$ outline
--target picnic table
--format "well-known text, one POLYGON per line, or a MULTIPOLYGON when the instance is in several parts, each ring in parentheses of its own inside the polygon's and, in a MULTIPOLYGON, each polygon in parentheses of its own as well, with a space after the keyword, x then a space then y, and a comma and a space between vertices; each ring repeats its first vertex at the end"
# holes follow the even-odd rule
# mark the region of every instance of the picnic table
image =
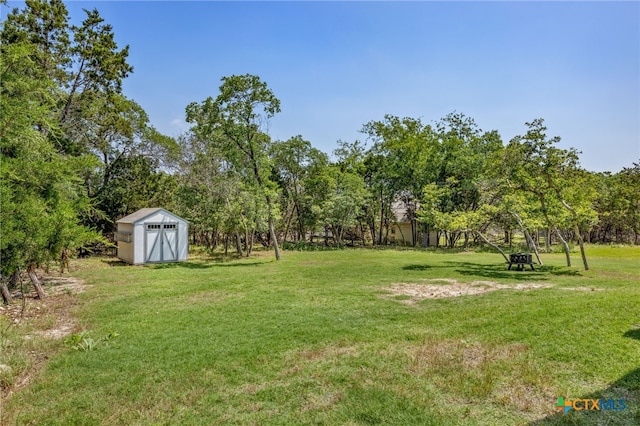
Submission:
POLYGON ((525 269, 525 265, 529 265, 533 271, 534 268, 531 254, 527 253, 514 253, 510 255, 510 259, 508 263, 509 265, 508 270, 510 270, 514 264, 517 265, 517 270, 521 271, 525 269))

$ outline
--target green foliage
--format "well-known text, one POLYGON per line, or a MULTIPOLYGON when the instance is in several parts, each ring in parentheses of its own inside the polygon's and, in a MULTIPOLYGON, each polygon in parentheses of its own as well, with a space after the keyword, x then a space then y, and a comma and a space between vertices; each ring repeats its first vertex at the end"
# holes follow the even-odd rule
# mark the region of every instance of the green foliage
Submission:
POLYGON ((332 245, 327 245, 323 243, 312 243, 305 241, 299 241, 295 242, 284 242, 282 246, 284 250, 301 251, 317 251, 336 250, 343 249, 343 247, 332 245))
MULTIPOLYGON (((320 225, 319 213, 312 208, 326 198, 326 177, 329 161, 327 155, 312 147, 310 142, 305 140, 300 135, 285 141, 277 141, 272 144, 269 152, 272 163, 273 180, 281 189, 281 198, 280 209, 283 213, 283 222, 289 224, 291 234, 298 240, 305 238, 308 231, 317 229, 320 225)), ((289 231, 285 226, 285 234, 289 231)), ((284 235, 285 242, 288 236, 284 235)))
MULTIPOLYGON (((269 135, 264 132, 263 128, 267 121, 280 111, 280 103, 273 93, 258 76, 247 74, 240 76, 223 77, 219 95, 214 99, 210 97, 201 103, 192 103, 186 107, 187 122, 194 124, 191 131, 196 138, 211 146, 210 152, 220 153, 222 161, 228 164, 231 175, 249 192, 258 195, 260 203, 264 200, 267 212, 267 222, 270 241, 274 248, 276 259, 281 258, 275 228, 275 221, 278 216, 277 204, 278 188, 271 180, 271 161, 268 154, 270 150, 271 142, 269 135)), ((254 222, 255 230, 260 224, 257 219, 261 216, 253 209, 254 222)))
POLYGON ((172 179, 158 172, 159 167, 176 155, 176 142, 160 134, 150 126, 148 117, 140 106, 121 94, 122 82, 133 69, 127 62, 128 48, 119 49, 112 27, 105 23, 97 10, 86 11, 86 18, 80 26, 70 26, 67 9, 61 1, 28 0, 22 10, 15 9, 5 18, 0 33, 0 51, 0 153, 2 160, 0 172, 3 222, 1 226, 2 274, 10 273, 18 268, 26 268, 57 259, 64 253, 104 239, 89 229, 96 228, 110 235, 113 221, 120 216, 161 198, 159 188, 168 186, 172 179))
POLYGON ((614 175, 604 174, 592 177, 596 180, 594 187, 598 195, 595 202, 595 208, 598 214, 598 221, 595 227, 595 239, 604 242, 609 242, 615 239, 618 243, 628 241, 638 243, 638 236, 640 232, 640 161, 614 175))
POLYGON ((118 332, 110 331, 104 336, 96 340, 90 337, 90 331, 85 331, 79 334, 73 334, 64 339, 64 343, 68 346, 77 351, 87 352, 96 350, 100 346, 107 347, 112 340, 119 336, 118 332))
POLYGON ((2 160, 0 167, 0 178, 3 220, 0 226, 0 247, 2 254, 1 273, 10 275, 16 270, 58 259, 63 251, 83 246, 97 239, 97 235, 81 225, 80 218, 89 208, 88 200, 82 195, 79 171, 87 163, 83 157, 69 158, 58 153, 48 136, 56 134, 59 130, 52 116, 55 105, 50 95, 56 90, 52 81, 32 69, 34 46, 27 44, 3 44, 0 66, 2 70, 0 105, 0 153, 2 160))

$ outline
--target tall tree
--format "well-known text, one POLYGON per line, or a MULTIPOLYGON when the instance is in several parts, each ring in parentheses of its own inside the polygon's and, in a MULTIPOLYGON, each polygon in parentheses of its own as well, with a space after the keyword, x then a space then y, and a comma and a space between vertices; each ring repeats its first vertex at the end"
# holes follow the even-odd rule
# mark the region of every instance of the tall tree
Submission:
POLYGON ((91 160, 86 157, 70 158, 62 155, 55 149, 48 136, 59 132, 58 123, 51 113, 55 108, 55 99, 52 95, 56 90, 55 82, 47 76, 47 70, 40 66, 34 53, 40 47, 28 41, 0 45, 0 186, 2 217, 0 225, 0 248, 2 260, 0 270, 3 275, 11 275, 20 270, 26 270, 39 296, 46 296, 35 274, 35 268, 46 262, 59 259, 67 251, 97 239, 97 235, 81 225, 79 218, 88 208, 87 198, 83 196, 78 178, 79 170, 91 160))
POLYGON ((271 141, 266 129, 267 121, 280 111, 280 102, 266 84, 258 76, 248 74, 223 77, 219 95, 214 100, 211 96, 201 103, 192 103, 186 107, 187 122, 194 124, 192 131, 199 137, 217 145, 225 160, 230 163, 248 186, 255 186, 260 195, 266 201, 270 240, 273 245, 276 259, 280 259, 281 255, 275 231, 276 207, 276 186, 270 179, 271 166, 268 154, 271 141))
POLYGON ((311 195, 306 185, 309 179, 313 179, 313 175, 319 171, 319 167, 328 162, 327 155, 312 147, 311 143, 299 135, 284 141, 278 141, 272 144, 270 153, 274 174, 274 180, 279 184, 282 191, 282 203, 284 234, 284 240, 290 232, 298 240, 304 240, 309 227, 313 227, 315 221, 311 207, 311 195))
POLYGON ((437 138, 431 126, 422 124, 421 120, 408 117, 402 118, 391 115, 386 115, 382 121, 372 121, 364 125, 362 131, 375 143, 371 149, 366 163, 368 167, 366 172, 367 180, 372 186, 372 193, 377 194, 379 201, 378 209, 380 216, 380 231, 378 235, 378 243, 382 243, 382 225, 390 219, 386 215, 391 213, 391 205, 398 201, 403 201, 412 227, 411 245, 417 245, 417 211, 423 186, 435 179, 436 168, 433 161, 437 138))
POLYGON ((3 44, 31 44, 34 48, 30 53, 33 65, 43 71, 43 77, 52 80, 57 86, 64 86, 68 79, 68 70, 71 65, 70 53, 71 45, 71 40, 69 32, 69 18, 67 9, 62 0, 26 0, 24 11, 14 8, 3 23, 3 27, 0 33, 0 39, 3 44))
MULTIPOLYGON (((127 63, 129 45, 120 50, 116 44, 112 26, 105 24, 97 9, 85 10, 87 16, 80 26, 72 27, 74 42, 70 50, 72 62, 66 86, 68 90, 67 98, 61 113, 60 121, 69 125, 74 121, 69 118, 79 95, 83 95, 79 101, 83 103, 91 102, 102 94, 121 93, 123 79, 127 77, 134 69, 127 63)), ((80 106, 74 109, 79 110, 85 109, 80 106)))
MULTIPOLYGON (((517 136, 511 140, 506 149, 502 169, 505 173, 507 184, 514 190, 523 190, 535 194, 541 203, 541 207, 550 228, 555 228, 560 237, 557 227, 563 220, 550 214, 555 205, 561 205, 568 217, 568 225, 578 242, 585 270, 589 270, 582 234, 583 229, 589 230, 596 218, 596 213, 592 206, 595 198, 594 185, 583 170, 579 168, 578 153, 575 149, 564 150, 555 146, 560 141, 560 137, 547 138, 543 119, 536 119, 527 124, 528 130, 524 136, 517 136)), ((568 250, 567 257, 569 263, 568 250)))

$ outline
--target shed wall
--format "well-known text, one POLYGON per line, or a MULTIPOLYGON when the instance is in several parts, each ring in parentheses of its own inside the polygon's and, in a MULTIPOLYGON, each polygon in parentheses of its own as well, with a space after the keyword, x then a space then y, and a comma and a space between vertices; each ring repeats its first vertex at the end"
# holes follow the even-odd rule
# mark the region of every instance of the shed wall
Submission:
POLYGON ((189 239, 188 222, 183 221, 179 221, 178 226, 179 231, 178 236, 178 260, 181 261, 187 260, 188 254, 188 243, 189 239))
POLYGON ((118 232, 119 236, 118 237, 117 246, 118 258, 128 263, 134 263, 134 244, 133 225, 124 223, 119 223, 117 227, 118 232), (133 234, 131 236, 130 242, 120 241, 120 235, 125 233, 133 234))

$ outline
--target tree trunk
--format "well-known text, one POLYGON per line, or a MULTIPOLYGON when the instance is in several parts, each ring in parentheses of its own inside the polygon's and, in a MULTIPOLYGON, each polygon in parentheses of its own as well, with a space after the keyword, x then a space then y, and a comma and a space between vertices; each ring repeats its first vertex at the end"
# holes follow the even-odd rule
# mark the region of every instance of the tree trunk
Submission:
POLYGON ((530 244, 531 247, 540 265, 544 265, 543 264, 540 258, 538 249, 536 243, 531 236, 527 230, 523 228, 523 233, 524 231, 525 236, 530 244))
POLYGON ((551 251, 550 247, 551 233, 551 229, 549 228, 546 229, 545 244, 545 251, 546 253, 550 253, 551 251))
POLYGON ((476 235, 486 243, 498 251, 503 257, 508 264, 510 260, 501 248, 488 240, 483 234, 478 231, 473 231, 476 235))
POLYGON ((575 222, 574 224, 574 231, 576 234, 580 248, 581 255, 583 262, 584 268, 585 270, 589 270, 589 266, 587 260, 585 251, 584 246, 584 242, 578 226, 575 222))
POLYGON ((337 247, 341 247, 342 243, 341 229, 337 227, 332 225, 331 230, 334 242, 335 243, 337 247))
POLYGON ((286 221, 286 224, 283 238, 283 242, 286 242, 287 240, 287 236, 289 232, 290 227, 294 212, 295 206, 294 209, 291 210, 291 212, 286 221))
POLYGON ((38 278, 35 271, 35 267, 34 265, 30 265, 27 270, 28 276, 29 276, 33 286, 37 293, 40 299, 45 299, 46 295, 38 278))
POLYGON ((380 225, 380 229, 378 237, 378 245, 381 245, 382 243, 382 236, 384 217, 384 203, 382 193, 382 189, 381 192, 381 208, 380 225))
POLYGON ((375 224, 375 220, 373 220, 373 221, 369 223, 369 227, 372 239, 372 247, 375 247, 376 245, 376 241, 375 224))
POLYGON ((240 257, 241 256, 243 255, 242 244, 240 233, 236 231, 234 234, 235 234, 235 240, 237 253, 240 257))
POLYGON ((69 259, 69 249, 64 249, 61 254, 60 265, 60 274, 64 273, 64 270, 66 266, 67 272, 70 272, 69 259))
POLYGON ((429 239, 429 229, 427 225, 423 225, 422 241, 421 246, 424 247, 428 247, 430 242, 429 239))
POLYGON ((251 255, 253 247, 254 241, 255 230, 252 230, 248 236, 248 242, 249 240, 247 251, 247 257, 249 257, 251 255))
POLYGON ((9 289, 16 289, 18 285, 18 281, 20 280, 20 270, 15 270, 9 279, 8 286, 9 289))
POLYGON ((363 247, 366 247, 366 245, 365 226, 361 221, 360 223, 360 235, 361 233, 363 247))
POLYGON ((572 213, 574 219, 573 224, 573 228, 580 247, 581 254, 583 262, 584 268, 585 270, 589 270, 588 261, 587 263, 586 254, 584 248, 584 242, 581 235, 577 222, 577 214, 575 210, 567 203, 562 199, 560 199, 562 204, 568 211, 572 213))
POLYGON ((512 216, 516 219, 524 234, 527 241, 527 243, 534 252, 539 264, 543 266, 543 264, 540 258, 536 243, 535 242, 525 227, 523 222, 519 216, 519 215, 514 212, 511 212, 512 216))
POLYGON ((415 247, 417 244, 417 231, 416 222, 413 217, 410 221, 411 227, 411 243, 412 247, 415 247))
POLYGON ((1 292, 4 304, 9 304, 12 302, 12 298, 11 293, 10 293, 6 283, 2 277, 0 277, 0 292, 1 292))
POLYGON ((250 248, 249 243, 250 245, 249 238, 249 232, 248 228, 245 228, 245 245, 244 243, 245 249, 246 257, 249 257, 250 255, 250 248))
POLYGON ((275 231, 273 218, 271 214, 271 208, 269 203, 269 216, 268 223, 270 236, 274 247, 274 249, 276 260, 280 260, 281 258, 281 254, 280 250, 276 236, 275 231))
POLYGON ((554 229, 563 246, 565 252, 567 264, 568 267, 571 267, 571 263, 570 252, 568 244, 561 234, 558 228, 554 226, 554 229))
POLYGON ((384 243, 385 245, 388 244, 389 240, 389 224, 387 220, 385 223, 385 228, 384 243))

